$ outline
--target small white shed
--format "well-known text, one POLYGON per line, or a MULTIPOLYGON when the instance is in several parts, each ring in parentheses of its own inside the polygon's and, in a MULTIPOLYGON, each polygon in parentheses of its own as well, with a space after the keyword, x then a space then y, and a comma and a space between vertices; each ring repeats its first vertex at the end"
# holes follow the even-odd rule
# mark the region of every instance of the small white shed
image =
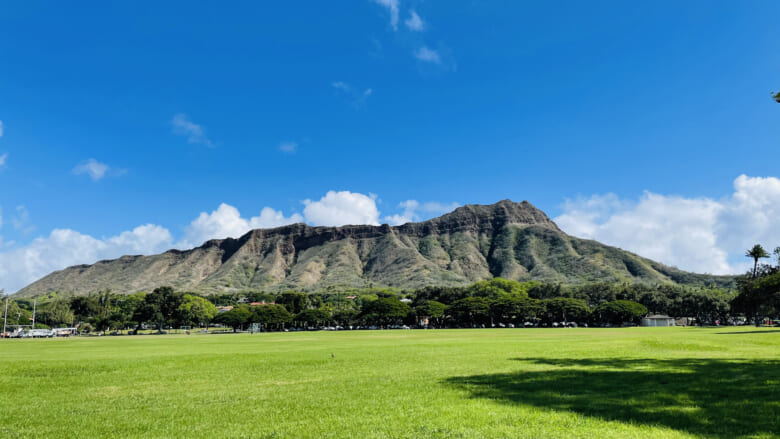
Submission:
POLYGON ((662 327, 675 326, 675 320, 671 317, 664 315, 657 314, 648 316, 642 319, 641 326, 654 327, 662 327))

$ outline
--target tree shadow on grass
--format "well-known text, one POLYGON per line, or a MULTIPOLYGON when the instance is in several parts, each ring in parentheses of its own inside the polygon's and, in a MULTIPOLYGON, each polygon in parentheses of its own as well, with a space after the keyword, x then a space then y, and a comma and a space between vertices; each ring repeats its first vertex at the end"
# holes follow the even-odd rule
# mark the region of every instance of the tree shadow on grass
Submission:
POLYGON ((752 331, 730 332, 719 332, 715 334, 722 335, 730 335, 735 334, 733 335, 748 334, 780 334, 780 330, 773 329, 771 330, 758 330, 752 331))
POLYGON ((612 421, 667 427, 695 435, 728 438, 759 435, 772 436, 780 433, 780 360, 731 361, 712 359, 681 359, 673 360, 639 359, 519 359, 534 366, 534 371, 447 378, 446 383, 469 392, 472 397, 493 399, 509 404, 528 405, 557 410, 564 410, 612 421), (552 366, 546 370, 538 370, 539 365, 552 366))

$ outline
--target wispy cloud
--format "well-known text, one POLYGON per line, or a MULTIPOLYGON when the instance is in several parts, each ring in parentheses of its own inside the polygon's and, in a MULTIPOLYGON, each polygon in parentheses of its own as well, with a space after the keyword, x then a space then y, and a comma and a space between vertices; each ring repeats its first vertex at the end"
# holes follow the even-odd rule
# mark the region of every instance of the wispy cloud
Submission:
POLYGON ((456 202, 449 203, 431 202, 427 202, 421 203, 416 200, 411 199, 400 203, 399 206, 404 209, 402 213, 384 217, 384 220, 393 225, 399 225, 420 220, 434 215, 438 215, 450 212, 461 205, 456 202))
POLYGON ((437 64, 441 64, 441 57, 437 51, 431 49, 426 46, 422 46, 414 52, 414 57, 419 60, 425 62, 437 64))
POLYGON ((88 175, 92 180, 96 182, 109 175, 116 176, 120 176, 126 173, 126 169, 113 168, 106 164, 98 161, 92 158, 90 158, 74 167, 72 173, 76 175, 88 175))
POLYGON ((373 2, 385 8, 389 12, 390 16, 390 23, 393 30, 398 30, 399 10, 399 0, 373 0, 373 2))
MULTIPOLYGON (((6 163, 8 155, 8 153, 2 153, 4 154, 0 154, 0 168, 4 167, 6 163)), ((2 138, 3 134, 3 123, 4 122, 0 121, 0 138, 2 138)))
POLYGON ((297 142, 293 141, 286 141, 279 144, 278 149, 283 152, 288 154, 295 153, 297 150, 299 145, 297 142))
POLYGON ((337 81, 330 84, 334 89, 352 105, 356 108, 362 107, 369 96, 373 94, 372 88, 360 89, 342 81, 337 81))
POLYGON ((419 15, 413 10, 411 10, 409 18, 405 20, 405 24, 409 30, 416 31, 423 31, 425 27, 425 24, 419 15))
POLYGON ((189 143, 194 144, 201 144, 208 147, 214 147, 214 143, 206 136, 204 128, 200 125, 192 122, 186 114, 180 113, 174 116, 171 123, 173 127, 173 132, 174 134, 187 137, 189 143))
POLYGON ((24 205, 20 205, 16 207, 16 214, 11 221, 14 228, 22 233, 22 234, 27 235, 31 233, 35 230, 35 226, 30 224, 29 213, 27 209, 24 205))

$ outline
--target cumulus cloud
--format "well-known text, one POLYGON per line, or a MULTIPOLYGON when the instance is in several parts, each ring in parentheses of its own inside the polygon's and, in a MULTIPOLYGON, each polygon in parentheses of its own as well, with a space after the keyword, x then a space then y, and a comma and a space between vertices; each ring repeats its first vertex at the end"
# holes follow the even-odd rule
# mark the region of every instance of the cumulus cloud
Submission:
POLYGON ((73 167, 72 173, 76 175, 87 175, 94 181, 98 181, 106 176, 110 168, 107 164, 98 161, 92 158, 91 158, 73 167))
POLYGON ((459 206, 458 202, 449 203, 429 202, 421 203, 416 200, 407 200, 398 204, 404 211, 400 214, 395 214, 384 218, 387 222, 393 225, 399 225, 411 222, 420 221, 424 217, 430 217, 450 212, 459 206))
POLYGON ((179 248, 190 248, 201 245, 202 243, 211 239, 222 239, 230 237, 236 238, 255 228, 271 228, 304 221, 298 213, 286 218, 281 212, 268 207, 263 208, 259 216, 247 219, 242 217, 238 209, 222 202, 218 208, 210 213, 203 212, 185 228, 185 237, 175 245, 179 248))
MULTIPOLYGON (((295 213, 287 216, 281 211, 268 207, 263 208, 257 216, 246 218, 233 206, 223 203, 211 212, 202 212, 185 228, 184 235, 176 241, 165 227, 152 224, 143 225, 107 238, 98 238, 69 229, 55 229, 47 236, 41 236, 22 246, 16 246, 13 242, 5 244, 0 252, 0 286, 12 293, 50 272, 78 264, 91 264, 99 260, 116 258, 128 254, 154 254, 173 248, 186 249, 201 245, 205 241, 230 237, 239 237, 252 229, 271 228, 304 221, 314 226, 337 226, 349 224, 363 224, 378 225, 380 216, 376 196, 347 191, 330 191, 318 200, 304 200, 303 215, 295 213)), ((419 202, 415 200, 406 200, 398 206, 404 209, 402 214, 384 219, 396 218, 395 224, 419 219, 422 214, 433 214, 446 212, 458 207, 457 203, 419 202)), ((24 231, 29 225, 27 209, 20 205, 10 221, 14 228, 24 231)), ((0 228, 3 224, 3 211, 0 209, 0 228)))
POLYGON ((174 134, 187 137, 188 143, 195 144, 201 144, 208 147, 213 147, 214 145, 212 141, 205 135, 205 130, 202 126, 192 122, 186 114, 180 113, 174 116, 171 123, 172 125, 174 134))
POLYGON ((441 57, 437 51, 431 49, 426 46, 422 46, 414 52, 414 57, 419 60, 425 62, 436 64, 441 64, 442 60, 441 57))
POLYGON ((307 221, 315 225, 336 226, 351 224, 364 224, 379 225, 379 211, 376 204, 376 196, 344 191, 330 191, 318 201, 304 200, 304 215, 307 221))
POLYGON ((405 24, 409 30, 416 31, 424 31, 425 24, 419 15, 413 10, 411 10, 409 18, 405 20, 405 24))
POLYGON ((249 222, 252 229, 261 228, 272 228, 294 223, 298 223, 303 222, 303 217, 299 214, 295 213, 288 217, 284 216, 283 212, 275 210, 269 207, 264 207, 261 211, 260 215, 255 217, 250 218, 249 222))
MULTIPOLYGON (((107 238, 97 238, 69 229, 55 229, 47 236, 42 236, 21 247, 13 247, 13 243, 6 244, 0 252, 0 288, 4 288, 9 292, 14 292, 51 272, 79 264, 91 264, 99 260, 116 258, 129 254, 157 254, 173 247, 192 248, 210 239, 240 236, 253 228, 270 228, 303 221, 303 217, 297 213, 287 217, 281 212, 268 207, 262 209, 258 216, 244 219, 235 207, 223 204, 210 214, 203 212, 187 227, 185 237, 176 243, 168 229, 154 224, 143 225, 107 238)), ((27 210, 21 205, 12 221, 14 228, 23 227, 22 233, 30 227, 27 222, 27 210)), ((0 210, 0 228, 2 225, 2 210, 0 210)))
POLYGON ((8 155, 8 153, 3 153, 5 154, 0 154, 0 168, 4 167, 6 163, 8 155))
POLYGON ((25 246, 0 253, 0 285, 9 292, 15 292, 28 284, 53 271, 77 264, 89 264, 104 259, 114 258, 127 254, 148 254, 161 252, 169 248, 172 242, 172 237, 168 230, 160 226, 147 224, 105 239, 100 239, 68 229, 55 229, 49 235, 37 238, 25 246))
POLYGON ((746 249, 759 242, 771 249, 780 244, 780 179, 772 177, 750 177, 742 175, 734 180, 734 193, 721 199, 679 197, 645 192, 637 201, 621 199, 613 194, 597 195, 587 198, 567 201, 563 206, 563 213, 555 219, 561 228, 572 235, 593 239, 631 251, 643 256, 688 270, 718 274, 739 273, 746 270, 751 264, 743 256, 746 249))
POLYGON ((394 30, 398 30, 399 10, 399 0, 373 0, 373 2, 385 8, 389 12, 390 16, 390 22, 391 26, 394 30))

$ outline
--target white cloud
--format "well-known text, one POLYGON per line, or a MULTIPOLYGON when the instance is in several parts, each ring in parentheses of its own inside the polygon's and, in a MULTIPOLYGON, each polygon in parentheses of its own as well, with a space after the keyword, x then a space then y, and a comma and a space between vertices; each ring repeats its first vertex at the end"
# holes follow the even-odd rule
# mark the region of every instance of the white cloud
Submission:
POLYGON ((437 51, 431 49, 426 46, 423 46, 414 52, 414 57, 420 61, 432 63, 437 64, 441 64, 441 57, 437 51))
POLYGON ((3 153, 5 154, 0 154, 0 168, 4 167, 6 163, 8 155, 8 153, 3 153))
POLYGON ((373 0, 373 2, 387 9, 390 15, 390 23, 393 29, 396 30, 398 29, 399 12, 399 0, 373 0))
POLYGON ((168 229, 152 224, 147 224, 105 239, 99 239, 68 229, 54 229, 49 236, 38 237, 26 246, 0 253, 0 286, 10 292, 14 292, 37 279, 54 271, 78 264, 91 264, 99 260, 115 258, 127 254, 147 254, 158 253, 168 249, 173 241, 168 229))
POLYGON ((398 204, 404 211, 400 214, 396 214, 383 218, 392 225, 399 225, 424 219, 422 214, 425 214, 425 218, 439 215, 450 212, 459 206, 458 202, 449 203, 429 202, 421 203, 416 200, 407 200, 398 204))
POLYGON ((24 205, 20 205, 16 207, 16 214, 11 220, 14 229, 20 231, 22 234, 27 235, 31 233, 35 230, 35 227, 30 224, 29 215, 28 211, 24 205))
POLYGON ((372 88, 367 88, 362 90, 348 83, 341 81, 337 81, 330 84, 337 92, 340 95, 348 101, 353 106, 359 109, 373 93, 372 88))
POLYGON ((98 181, 105 177, 110 168, 107 164, 98 161, 91 158, 86 161, 81 163, 72 169, 74 175, 81 175, 86 174, 94 181, 98 181))
POLYGON ((296 152, 298 147, 298 143, 293 141, 288 141, 280 143, 278 147, 280 151, 287 153, 292 153, 296 152))
POLYGON ((342 81, 336 81, 331 84, 331 86, 339 90, 346 91, 348 91, 352 89, 349 85, 342 81))
POLYGON ((764 178, 741 175, 734 182, 734 192, 729 196, 718 200, 706 198, 689 198, 656 194, 647 192, 637 201, 623 200, 613 194, 596 195, 589 198, 566 202, 563 207, 563 214, 554 219, 561 228, 572 235, 593 239, 634 252, 642 256, 692 271, 722 274, 743 272, 751 263, 743 256, 745 250, 758 242, 770 250, 780 243, 780 179, 772 177, 764 178))
POLYGON ((0 138, 2 137, 4 133, 4 128, 3 123, 0 119, 0 138))
POLYGON ((205 131, 203 127, 191 121, 186 114, 179 113, 174 116, 171 123, 173 127, 173 133, 177 135, 186 136, 188 139, 188 143, 195 144, 201 144, 208 147, 213 147, 214 145, 212 141, 205 135, 205 131))
POLYGON ((406 21, 405 19, 405 24, 407 28, 413 31, 423 31, 425 27, 425 24, 419 15, 412 9, 410 12, 410 16, 406 21))
MULTIPOLYGON (((55 229, 47 236, 41 236, 20 247, 13 242, 5 243, 0 252, 0 287, 13 292, 51 272, 78 264, 91 264, 99 260, 116 258, 128 254, 155 254, 173 248, 187 249, 200 245, 207 240, 241 236, 252 229, 261 228, 271 228, 304 221, 315 226, 336 226, 350 224, 365 224, 378 225, 380 216, 375 195, 341 191, 330 191, 317 201, 304 200, 303 216, 296 213, 286 217, 283 212, 269 207, 264 207, 256 217, 244 218, 236 207, 223 203, 213 212, 202 212, 187 226, 183 237, 175 242, 168 229, 154 224, 143 225, 107 238, 97 238, 69 229, 55 229)), ((457 207, 457 203, 445 204, 432 202, 422 203, 409 199, 399 205, 410 219, 416 219, 422 213, 433 214, 449 211, 457 207)), ((28 210, 20 205, 11 221, 16 229, 28 228, 28 210)), ((3 213, 0 208, 0 228, 3 224, 3 213)))
MULTIPOLYGON (((210 213, 202 213, 187 227, 185 238, 175 243, 171 234, 166 228, 152 224, 143 225, 108 238, 100 239, 69 229, 55 229, 47 236, 38 237, 24 247, 8 248, 13 242, 5 244, 6 251, 0 251, 0 288, 4 288, 9 292, 14 292, 45 275, 78 264, 91 264, 104 259, 112 259, 129 254, 157 254, 173 247, 189 248, 199 245, 210 239, 240 236, 253 228, 270 228, 303 221, 303 217, 296 213, 287 218, 280 212, 268 207, 262 209, 260 215, 247 219, 242 218, 236 208, 223 203, 218 209, 210 213)), ((27 211, 22 205, 17 211, 17 218, 11 220, 17 229, 17 219, 24 217, 24 222, 19 226, 26 226, 27 211)), ((2 210, 0 210, 0 228, 2 225, 2 210)))
POLYGON ((269 207, 264 207, 261 211, 260 215, 255 217, 250 218, 249 222, 252 229, 261 228, 272 228, 294 223, 303 222, 303 217, 298 213, 293 214, 289 217, 284 216, 283 212, 275 210, 269 207))
POLYGON ((268 207, 263 208, 259 216, 246 219, 242 217, 238 209, 223 202, 218 208, 210 213, 201 212, 199 216, 186 227, 184 238, 175 245, 179 248, 190 248, 198 246, 211 239, 237 238, 255 228, 270 228, 302 221, 303 219, 298 213, 286 218, 282 213, 268 207))
POLYGON ((364 224, 379 225, 379 212, 376 205, 376 196, 344 191, 330 191, 318 201, 304 200, 304 216, 308 222, 315 225, 334 226, 353 224, 364 224))

